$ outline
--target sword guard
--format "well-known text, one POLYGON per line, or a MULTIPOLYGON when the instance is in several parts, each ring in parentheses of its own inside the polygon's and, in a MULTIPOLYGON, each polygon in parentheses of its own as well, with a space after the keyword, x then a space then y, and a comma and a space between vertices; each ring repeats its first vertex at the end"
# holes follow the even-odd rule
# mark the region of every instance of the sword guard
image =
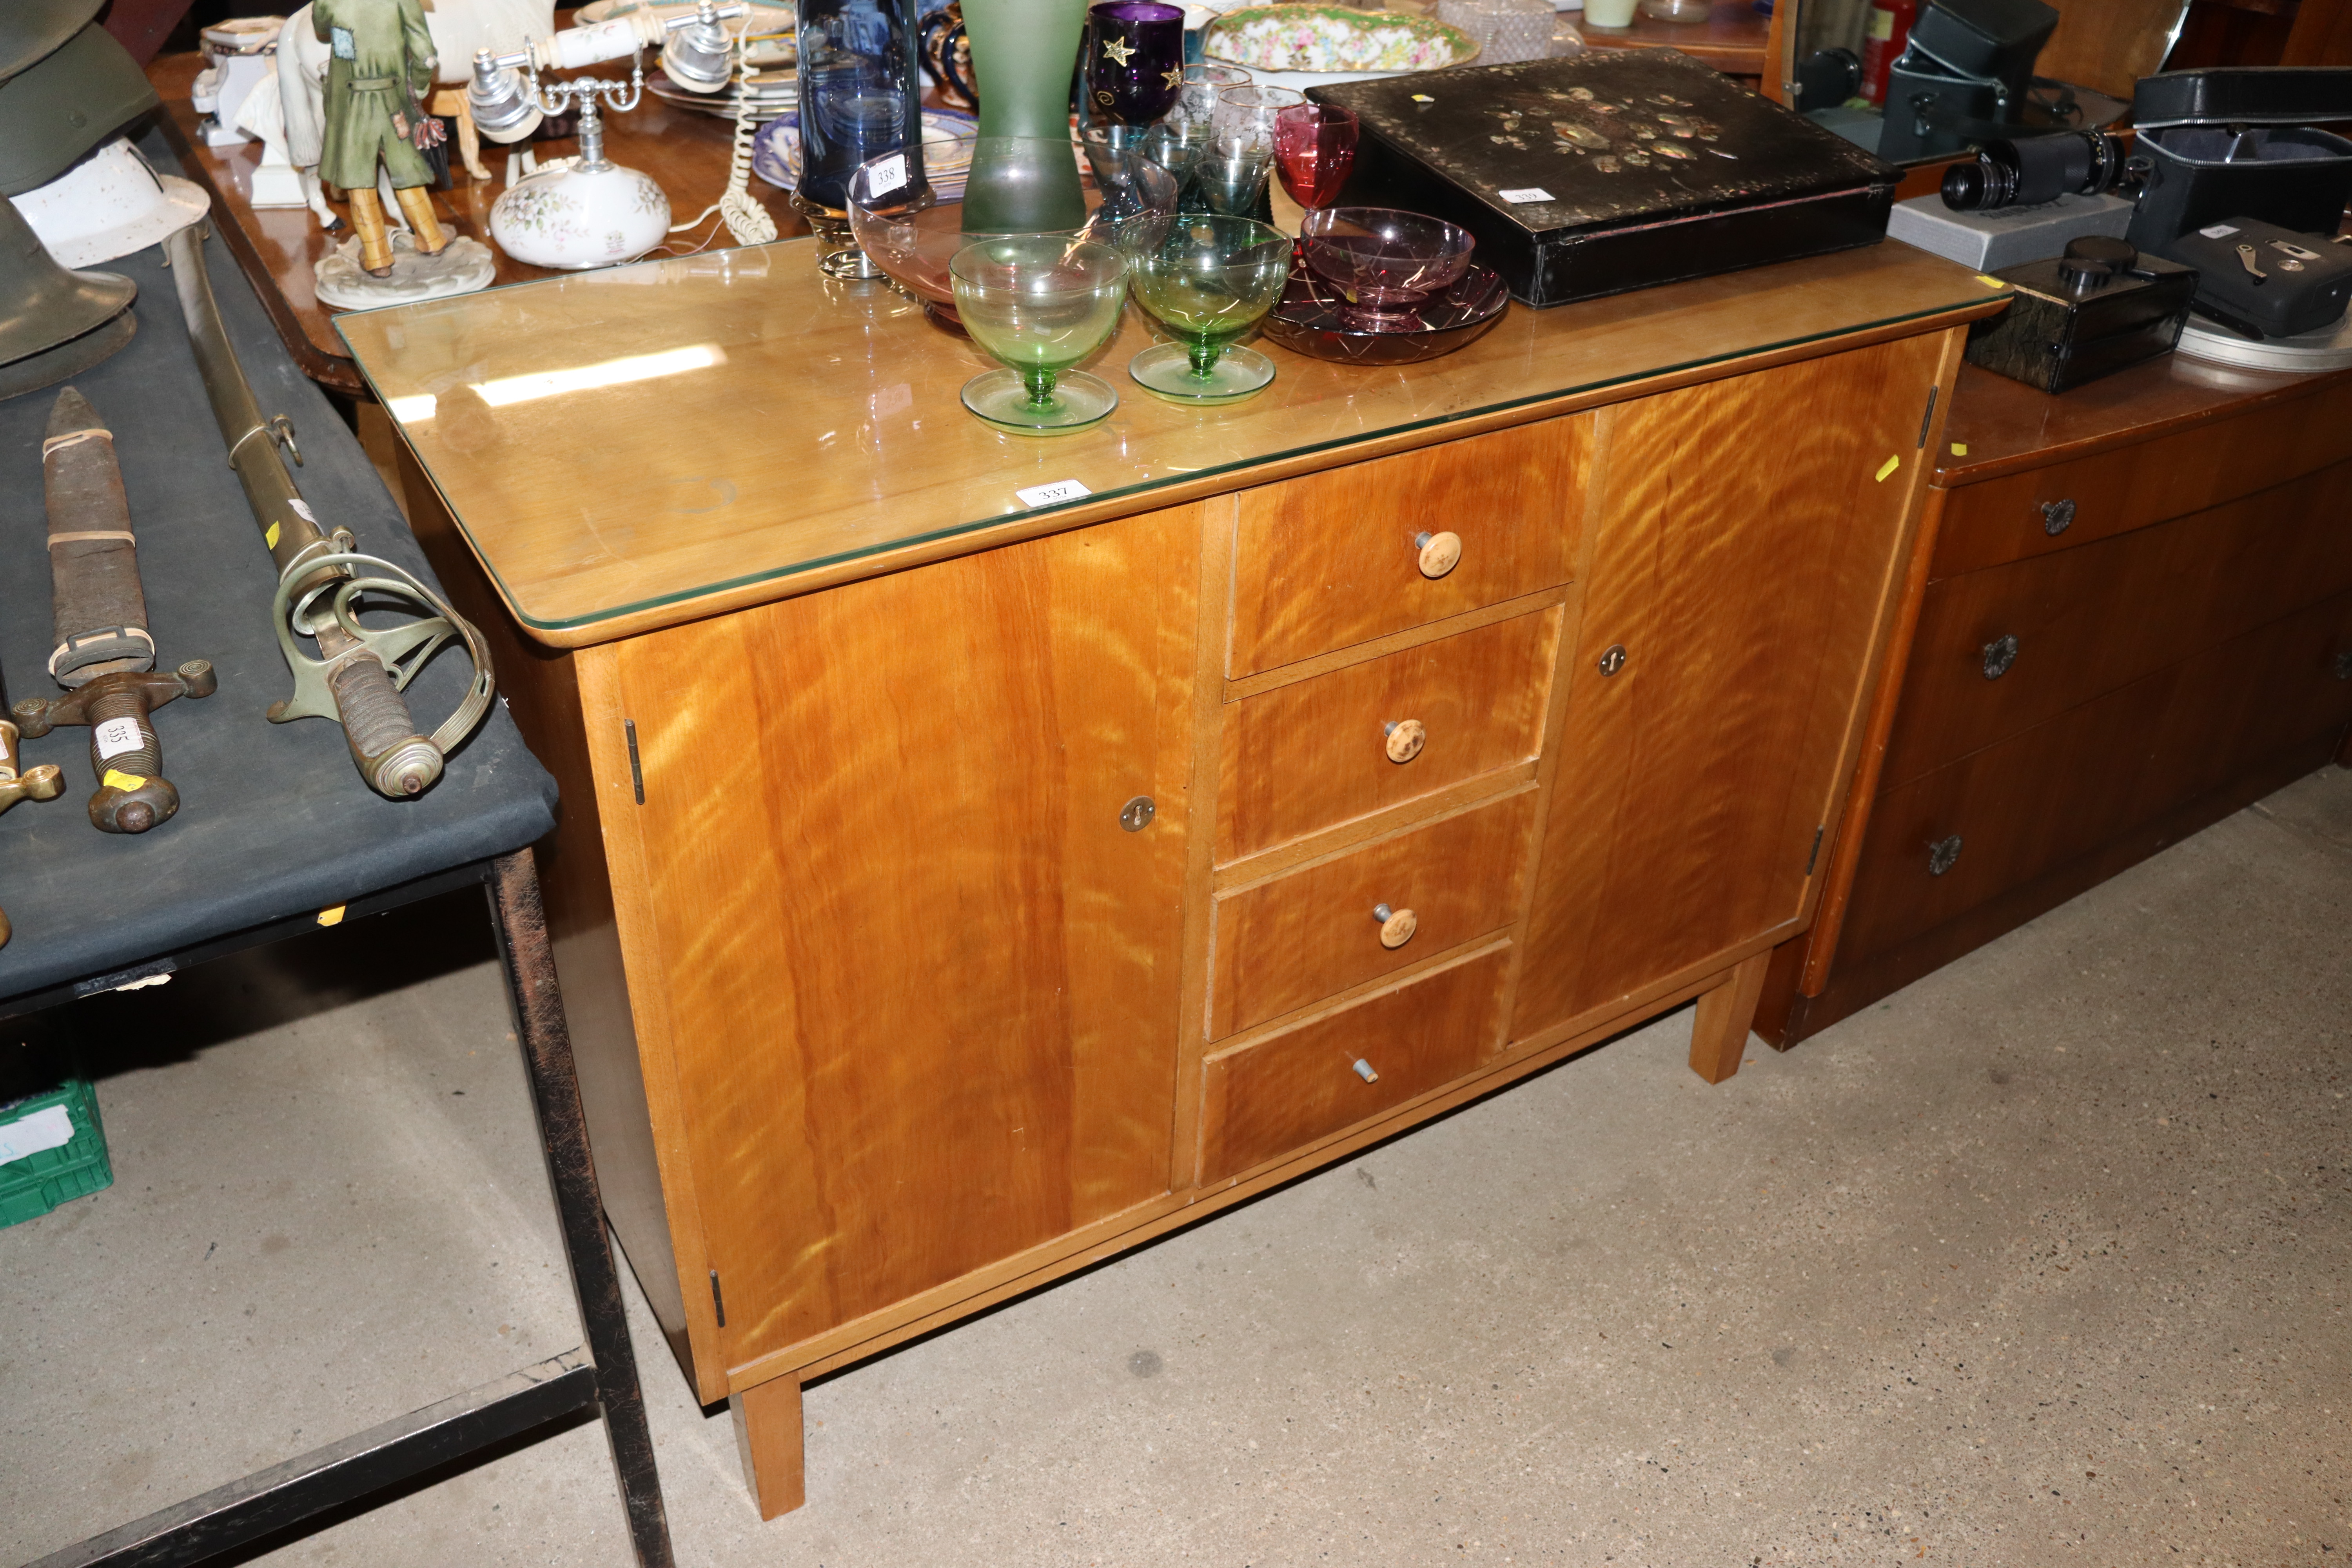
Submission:
POLYGON ((119 671, 103 675, 53 700, 26 699, 12 710, 26 737, 39 737, 58 725, 86 725, 91 727, 90 763, 100 785, 87 805, 91 823, 104 832, 142 833, 174 816, 180 803, 175 787, 162 775, 161 746, 148 718, 154 710, 180 697, 203 698, 217 690, 217 675, 208 660, 189 660, 172 671, 119 671))
POLYGON ((373 788, 395 798, 418 793, 439 774, 441 760, 487 716, 495 685, 489 652, 478 630, 413 574, 387 561, 347 550, 306 557, 280 581, 272 611, 277 635, 295 686, 291 694, 268 710, 273 723, 317 716, 343 722, 356 759, 373 788), (394 691, 404 691, 441 647, 454 640, 462 642, 473 668, 467 695, 430 737, 416 735, 371 705, 365 734, 357 732, 337 695, 339 688, 352 689, 344 670, 365 658, 380 663, 394 691), (360 600, 369 595, 404 602, 426 613, 394 626, 372 627, 359 621, 360 600), (351 645, 330 659, 314 657, 300 647, 297 637, 313 637, 329 621, 351 645))

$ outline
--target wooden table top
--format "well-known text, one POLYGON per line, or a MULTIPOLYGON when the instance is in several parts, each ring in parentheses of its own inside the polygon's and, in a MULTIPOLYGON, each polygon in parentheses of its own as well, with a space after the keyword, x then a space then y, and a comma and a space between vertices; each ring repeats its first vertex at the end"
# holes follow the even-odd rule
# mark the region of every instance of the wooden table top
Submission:
POLYGON ((1564 14, 1592 49, 1675 48, 1727 75, 1758 78, 1764 74, 1770 17, 1757 12, 1748 0, 1717 0, 1706 21, 1689 23, 1661 22, 1637 12, 1631 26, 1624 28, 1603 28, 1589 25, 1579 13, 1564 14))
POLYGON ((2352 377, 2352 371, 2294 374, 2238 369, 2173 353, 2054 395, 1971 364, 1962 366, 1933 484, 1951 489, 2129 445, 2273 402, 2301 396, 2323 384, 2352 377))
MULTIPOLYGON (((316 300, 315 264, 350 237, 348 226, 330 235, 308 209, 255 209, 250 204, 251 175, 262 154, 257 141, 215 149, 200 141, 189 89, 205 61, 199 53, 161 55, 146 68, 163 102, 162 121, 193 179, 210 193, 224 238, 250 277, 268 279, 273 287, 257 289, 296 361, 312 379, 347 395, 362 395, 365 388, 331 321, 338 312, 316 300)), ((605 115, 605 145, 612 161, 653 176, 669 200, 676 223, 716 203, 726 185, 731 157, 732 121, 669 104, 647 91, 635 110, 605 115)), ((556 275, 515 260, 489 241, 488 210, 505 188, 504 173, 510 148, 484 140, 480 158, 494 178, 478 183, 466 174, 453 142, 449 148, 457 180, 451 190, 433 192, 436 211, 446 227, 489 246, 499 286, 556 275)), ((776 221, 780 237, 809 232, 790 205, 790 195, 753 174, 748 187, 776 221)), ((541 160, 577 153, 576 142, 567 140, 528 143, 541 160)), ((721 223, 715 215, 691 234, 676 237, 687 247, 697 243, 721 223)), ((626 74, 626 60, 585 72, 557 72, 555 76, 626 74)), ((722 229, 713 245, 732 244, 722 229)))
MULTIPOLYGON (((531 636, 558 647, 596 643, 932 560, 1820 353, 1825 340, 1866 343, 1992 313, 2004 296, 1971 271, 1895 242, 1538 311, 1517 306, 1467 349, 1414 366, 1365 367, 1307 359, 1262 342, 1279 370, 1272 387, 1244 403, 1201 410, 1160 401, 1129 381, 1125 365, 1153 336, 1136 310, 1087 366, 1118 387, 1120 405, 1102 425, 1052 439, 1005 435, 978 422, 960 404, 961 384, 992 366, 976 346, 882 284, 837 284, 816 272, 814 241, 804 239, 564 276, 539 283, 338 318, 357 363, 424 464, 508 605, 531 636), (1086 498, 1030 506, 1016 492, 1066 479, 1082 483, 1086 498)), ((1841 414, 1832 408, 1791 410, 1790 438, 1841 414)))

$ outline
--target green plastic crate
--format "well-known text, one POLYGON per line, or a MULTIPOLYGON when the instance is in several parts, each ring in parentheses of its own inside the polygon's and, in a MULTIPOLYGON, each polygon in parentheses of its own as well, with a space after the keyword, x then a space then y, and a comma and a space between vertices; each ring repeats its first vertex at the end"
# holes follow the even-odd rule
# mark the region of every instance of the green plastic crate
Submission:
POLYGON ((38 1217, 65 1203, 110 1186, 113 1178, 95 1094, 89 1081, 76 1077, 49 1090, 0 1107, 0 1229, 38 1217), (57 1117, 41 1114, 53 1109, 61 1110, 70 1124, 70 1136, 65 1143, 5 1159, 13 1146, 49 1142, 44 1132, 56 1125, 57 1117))

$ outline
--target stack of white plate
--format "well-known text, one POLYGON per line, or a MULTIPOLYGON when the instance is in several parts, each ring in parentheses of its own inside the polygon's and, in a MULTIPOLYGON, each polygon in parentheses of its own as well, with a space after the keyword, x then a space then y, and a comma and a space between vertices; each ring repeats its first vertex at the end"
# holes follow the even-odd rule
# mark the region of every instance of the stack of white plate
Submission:
POLYGON ((2178 342, 2179 353, 2240 368, 2308 373, 2352 367, 2352 314, 2327 328, 2293 337, 2250 340, 2191 314, 2178 342))
MULTIPOLYGON (((706 94, 687 90, 659 72, 648 73, 646 90, 671 104, 731 120, 736 117, 738 100, 743 89, 740 83, 733 83, 721 91, 706 94)), ((788 69, 772 72, 764 71, 750 84, 754 121, 761 122, 771 121, 797 105, 797 73, 788 69)))

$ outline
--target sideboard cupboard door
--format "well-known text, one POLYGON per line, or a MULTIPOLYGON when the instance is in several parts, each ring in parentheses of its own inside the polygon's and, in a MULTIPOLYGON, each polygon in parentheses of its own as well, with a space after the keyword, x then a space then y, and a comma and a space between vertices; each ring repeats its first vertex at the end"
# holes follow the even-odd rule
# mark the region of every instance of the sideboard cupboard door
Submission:
POLYGON ((682 1124, 656 1131, 685 1157, 724 1310, 723 1359, 737 1366, 1145 1201, 1168 1189, 1201 530, 1199 509, 1181 508, 1053 536, 662 631, 624 645, 619 664, 646 786, 637 812, 682 1124), (1154 803, 1150 821, 1130 831, 1122 808, 1140 795, 1154 803))
POLYGON ((1647 398, 1622 406, 1604 425, 1582 624, 1566 671, 1571 682, 1511 1032, 1517 1039, 1619 1000, 1791 922, 1801 913, 1818 837, 1822 851, 1873 652, 1925 467, 1923 418, 1949 333, 1904 340, 1647 398))

